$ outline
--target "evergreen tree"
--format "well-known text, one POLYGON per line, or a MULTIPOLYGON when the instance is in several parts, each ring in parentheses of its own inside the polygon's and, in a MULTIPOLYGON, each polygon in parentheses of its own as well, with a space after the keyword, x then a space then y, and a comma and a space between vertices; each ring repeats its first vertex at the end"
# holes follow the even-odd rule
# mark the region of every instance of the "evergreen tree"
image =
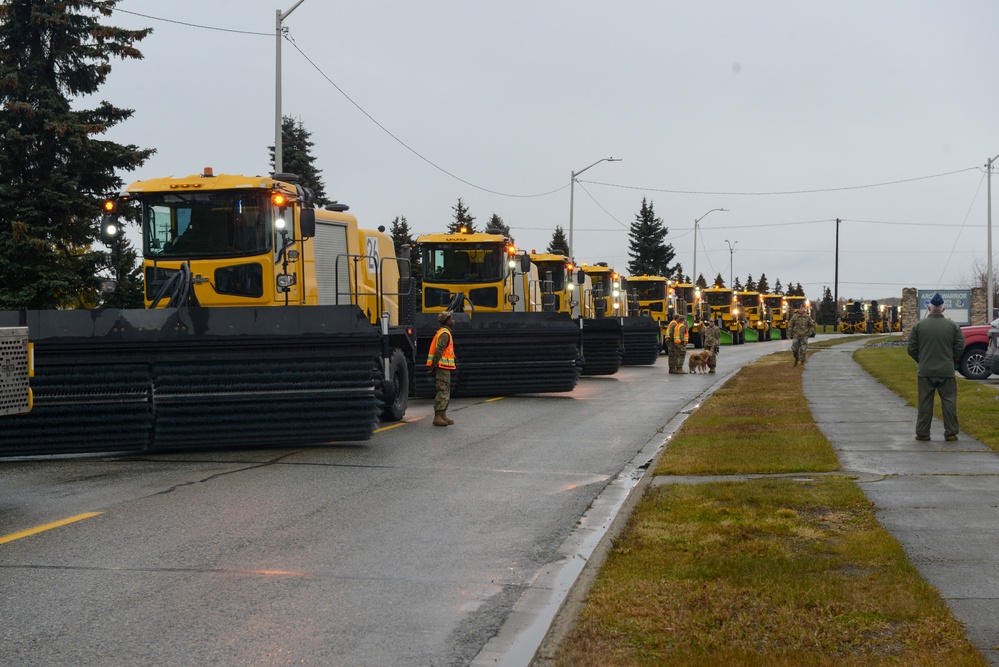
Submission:
MULTIPOLYGON (((390 223, 390 234, 392 238, 396 256, 400 256, 404 245, 408 245, 412 249, 416 243, 405 216, 398 216, 390 223)), ((421 258, 419 252, 413 251, 410 258, 411 263, 412 275, 418 279, 422 276, 421 258)))
POLYGON ((467 233, 471 234, 476 232, 474 225, 475 218, 469 214, 469 210, 465 205, 461 197, 459 197, 456 205, 452 209, 454 213, 453 218, 446 231, 449 233, 460 233, 462 228, 465 228, 467 233))
POLYGON ((784 289, 779 278, 775 281, 774 289, 774 293, 784 295, 784 289))
POLYGON ((805 294, 802 286, 800 282, 798 282, 795 287, 795 289, 794 294, 798 296, 805 296, 805 294))
POLYGON ((630 226, 629 237, 629 257, 628 270, 631 275, 644 275, 667 276, 670 271, 670 263, 676 255, 672 245, 664 242, 668 232, 661 219, 655 216, 653 203, 643 197, 640 211, 630 226))
MULTIPOLYGON (((672 273, 675 281, 683 283, 684 282, 689 283, 689 278, 685 279, 682 265, 678 262, 673 268, 672 273)), ((669 277, 669 275, 666 276, 669 277)))
POLYGON ((722 276, 720 272, 716 276, 715 281, 714 279, 713 287, 719 288, 724 288, 725 284, 722 276))
MULTIPOLYGON (((320 172, 315 165, 316 158, 311 154, 315 143, 311 141, 311 133, 306 130, 302 122, 288 116, 282 116, 282 168, 283 172, 297 175, 300 179, 299 184, 313 190, 316 198, 316 205, 322 207, 333 202, 326 197, 325 188, 320 172)), ((271 167, 274 168, 274 145, 268 147, 271 167)))
POLYGON ((568 256, 569 253, 568 242, 563 229, 560 225, 557 224, 552 238, 547 247, 547 252, 551 254, 561 254, 568 256))
POLYGON ((707 288, 707 284, 706 280, 703 275, 704 274, 699 274, 695 285, 702 290, 707 288))
POLYGON ((750 273, 747 277, 744 289, 744 291, 758 291, 756 282, 753 279, 750 273))
POLYGON ((756 287, 757 291, 763 294, 769 293, 769 285, 765 273, 761 273, 759 280, 757 282, 756 287))
POLYGON ((486 225, 486 230, 499 230, 500 233, 513 239, 509 226, 505 224, 501 217, 494 213, 493 213, 486 225))
POLYGON ((836 324, 837 311, 830 288, 824 285, 823 297, 819 305, 817 315, 817 323, 822 324, 836 324))
MULTIPOLYGON (((118 281, 114 293, 101 293, 100 307, 106 307, 128 309, 141 309, 145 307, 144 300, 144 287, 142 267, 138 252, 125 236, 121 234, 109 253, 103 257, 103 268, 118 281)), ((93 307, 93 305, 80 304, 86 307, 93 307)))
POLYGON ((736 276, 733 281, 733 285, 730 287, 734 291, 742 291, 743 287, 738 277, 736 276))
POLYGON ((100 23, 101 17, 110 17, 118 0, 47 2, 35 0, 5 0, 0 6, 0 309, 65 307, 96 302, 100 268, 108 263, 107 253, 90 247, 98 238, 102 201, 120 191, 123 183, 117 172, 137 170, 154 151, 96 138, 134 113, 103 100, 93 109, 73 108, 72 99, 97 93, 111 71, 112 58, 142 58, 133 44, 147 36, 152 30, 126 30, 100 23))

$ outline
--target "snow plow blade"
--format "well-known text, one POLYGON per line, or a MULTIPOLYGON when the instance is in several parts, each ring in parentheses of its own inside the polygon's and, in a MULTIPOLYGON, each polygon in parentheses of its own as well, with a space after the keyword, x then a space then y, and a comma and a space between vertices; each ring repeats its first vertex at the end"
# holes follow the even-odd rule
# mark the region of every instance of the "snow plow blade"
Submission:
MULTIPOLYGON (((27 312, 27 319, 35 349, 34 409, 28 414, 0 418, 0 456, 111 452, 155 452, 238 447, 278 447, 370 438, 381 410, 379 375, 380 336, 356 306, 313 306, 305 307, 246 307, 27 312)), ((17 325, 19 312, 0 312, 0 326, 17 325)))
MULTIPOLYGON (((579 335, 578 324, 564 313, 455 313, 454 342, 457 370, 452 373, 451 397, 486 397, 522 394, 566 392, 573 390, 578 382, 581 366, 578 347, 579 335)), ((416 314, 417 348, 416 396, 433 397, 436 392, 432 375, 426 373, 426 362, 431 342, 439 326, 436 313, 416 314)))

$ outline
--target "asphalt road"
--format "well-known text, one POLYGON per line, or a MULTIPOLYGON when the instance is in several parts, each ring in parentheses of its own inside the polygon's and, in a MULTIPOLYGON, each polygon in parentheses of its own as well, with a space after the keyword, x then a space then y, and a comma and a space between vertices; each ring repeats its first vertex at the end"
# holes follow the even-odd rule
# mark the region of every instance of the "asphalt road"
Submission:
POLYGON ((536 604, 525 602, 543 574, 563 565, 587 513, 608 495, 623 472, 641 465, 662 443, 665 424, 743 364, 764 354, 790 348, 787 340, 722 348, 717 375, 668 376, 665 357, 652 367, 624 367, 615 376, 584 378, 572 394, 454 400, 448 414, 458 423, 448 428, 432 427, 432 401, 412 401, 405 423, 388 426, 367 442, 318 447, 149 456, 0 461, 0 665, 468 665, 489 645, 490 658, 516 665, 525 654, 522 628, 545 628, 552 596, 536 604), (92 512, 99 514, 14 539, 14 534, 92 512))

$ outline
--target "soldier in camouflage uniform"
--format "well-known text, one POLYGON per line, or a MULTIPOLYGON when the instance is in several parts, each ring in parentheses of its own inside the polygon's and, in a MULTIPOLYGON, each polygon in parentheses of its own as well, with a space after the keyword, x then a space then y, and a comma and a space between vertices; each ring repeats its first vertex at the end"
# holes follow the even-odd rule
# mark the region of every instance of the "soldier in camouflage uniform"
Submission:
POLYGON ((793 340, 791 348, 794 355, 794 366, 800 364, 804 365, 806 361, 806 356, 808 344, 808 338, 815 333, 815 321, 808 315, 806 306, 803 304, 799 306, 798 311, 790 318, 787 328, 788 334, 793 340))
POLYGON ((715 373, 716 367, 717 355, 720 349, 720 329, 709 319, 704 321, 702 337, 704 351, 705 349, 713 353, 707 363, 709 369, 709 373, 715 373))
POLYGON ((679 374, 683 374, 687 373, 683 369, 686 352, 686 347, 688 340, 688 333, 685 316, 681 314, 677 314, 672 329, 672 335, 671 339, 673 344, 670 356, 672 367, 670 373, 679 374))
POLYGON ((451 387, 450 374, 456 367, 451 329, 454 325, 454 319, 450 311, 444 311, 438 315, 438 321, 442 326, 436 333, 429 349, 427 363, 428 373, 434 373, 436 392, 434 403, 435 418, 432 423, 436 426, 447 426, 455 423, 445 414, 449 404, 451 387))

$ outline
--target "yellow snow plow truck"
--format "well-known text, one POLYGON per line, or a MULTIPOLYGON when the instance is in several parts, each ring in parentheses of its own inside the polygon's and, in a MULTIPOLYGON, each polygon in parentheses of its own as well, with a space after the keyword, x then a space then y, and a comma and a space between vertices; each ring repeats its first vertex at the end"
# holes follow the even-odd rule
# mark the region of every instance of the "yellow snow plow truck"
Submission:
POLYGON ((114 244, 124 217, 138 217, 142 228, 145 309, 0 312, 0 327, 28 324, 35 348, 34 409, 28 414, 3 417, 0 455, 127 451, 134 452, 257 446, 275 447, 369 439, 380 418, 400 419, 405 413, 416 356, 413 327, 399 324, 397 298, 408 289, 409 261, 395 256, 391 238, 381 231, 363 230, 344 205, 317 211, 313 194, 290 173, 271 176, 216 175, 207 168, 202 174, 137 181, 105 205, 101 236, 114 244))
MULTIPOLYGON (((418 336, 418 357, 425 359, 437 326, 437 314, 445 310, 455 311, 455 349, 457 369, 452 375, 452 396, 493 396, 530 393, 566 392, 574 389, 580 376, 579 329, 566 310, 543 311, 537 269, 533 266, 529 255, 518 251, 511 238, 498 230, 488 230, 484 233, 450 233, 423 235, 417 238, 423 271, 420 313, 415 317, 418 336)), ((433 396, 435 389, 430 375, 418 374, 415 385, 416 396, 433 396)))

